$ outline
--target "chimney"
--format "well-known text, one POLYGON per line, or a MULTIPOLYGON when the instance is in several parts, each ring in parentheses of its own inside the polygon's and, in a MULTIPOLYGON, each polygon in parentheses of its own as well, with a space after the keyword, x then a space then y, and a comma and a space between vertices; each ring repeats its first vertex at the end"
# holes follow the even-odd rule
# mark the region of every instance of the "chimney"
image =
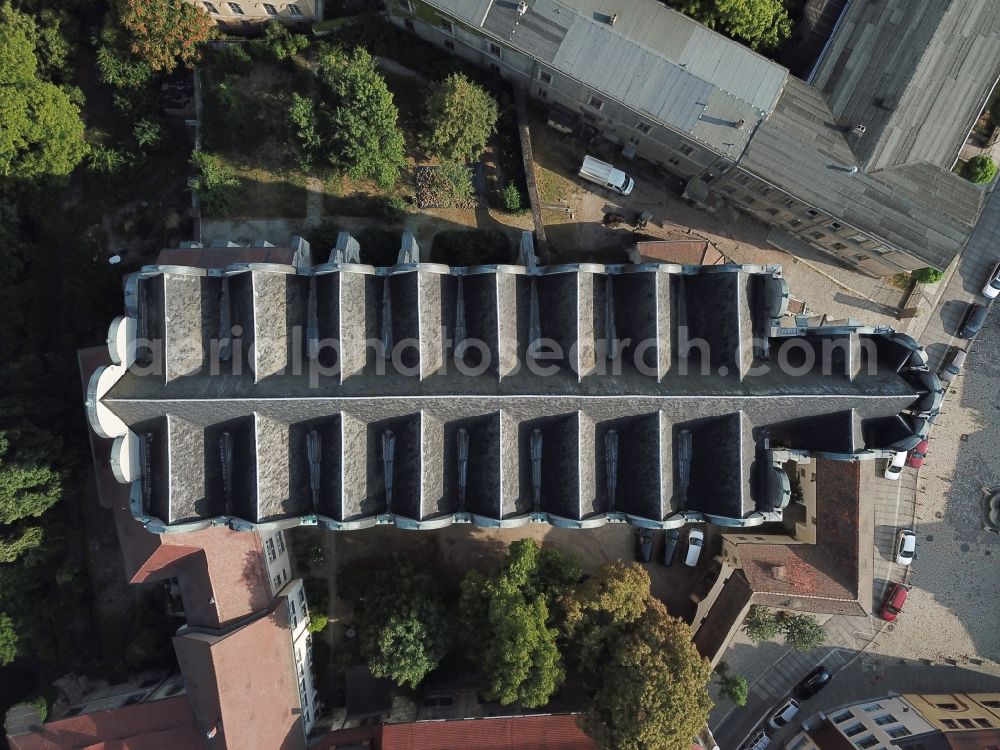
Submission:
POLYGON ((854 127, 854 133, 857 135, 863 135, 866 131, 866 126, 862 124, 859 124, 854 127))
POLYGON ((522 1, 517 3, 517 12, 519 16, 524 16, 528 9, 527 2, 522 1))
POLYGON ((777 580, 786 580, 786 569, 784 565, 776 565, 771 568, 771 575, 777 580))
POLYGON ((734 125, 734 127, 738 129, 742 129, 745 125, 745 120, 741 117, 734 125))
POLYGON ((609 22, 611 26, 615 25, 618 19, 618 15, 617 13, 613 13, 610 17, 609 22))

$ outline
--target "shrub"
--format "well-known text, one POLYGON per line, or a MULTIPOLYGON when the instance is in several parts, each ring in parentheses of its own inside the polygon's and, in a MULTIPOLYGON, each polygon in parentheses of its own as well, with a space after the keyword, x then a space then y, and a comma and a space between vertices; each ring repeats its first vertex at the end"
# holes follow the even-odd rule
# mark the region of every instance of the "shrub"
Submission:
POLYGON ((218 70, 225 75, 246 75, 251 71, 253 64, 252 57, 244 45, 236 43, 227 45, 215 54, 213 61, 218 70))
POLYGON ((980 155, 969 160, 966 164, 964 170, 964 176, 969 180, 977 184, 982 184, 991 182, 997 174, 997 164, 989 157, 984 155, 980 155))
POLYGON ((521 193, 516 184, 510 181, 502 192, 502 200, 504 209, 509 212, 514 213, 520 213, 525 210, 521 193))
POLYGON ((382 212, 385 219, 390 223, 397 224, 402 223, 409 211, 409 203, 403 197, 397 196, 389 196, 384 201, 382 207, 382 212))
POLYGON ((130 155, 122 149, 98 144, 91 146, 87 158, 88 168, 93 172, 104 175, 111 175, 119 173, 129 166, 131 161, 130 155))
POLYGON ((723 661, 718 664, 715 671, 719 679, 719 686, 722 694, 741 707, 745 705, 747 701, 749 693, 749 687, 746 679, 742 675, 730 673, 728 664, 723 661))
POLYGON ((916 282, 927 284, 934 283, 940 280, 943 276, 943 272, 940 271, 931 267, 925 267, 911 272, 911 276, 916 282))
POLYGON ((300 165, 304 171, 310 171, 319 153, 322 146, 322 139, 319 132, 315 102, 294 92, 289 110, 289 120, 293 134, 297 142, 300 165))
POLYGON ((423 208, 473 208, 475 205, 473 184, 469 168, 456 162, 446 162, 437 167, 420 167, 417 172, 417 204, 423 208))
POLYGON ((161 126, 157 123, 146 119, 143 119, 136 123, 133 132, 137 144, 140 149, 154 148, 161 143, 163 136, 163 131, 161 126))
POLYGON ((240 182, 234 170, 218 156, 201 151, 195 151, 190 159, 197 172, 188 185, 198 195, 204 210, 211 214, 224 214, 232 208, 240 182))
POLYGON ((434 238, 431 253, 431 261, 459 267, 482 265, 511 263, 514 258, 511 244, 506 235, 499 231, 492 230, 454 230, 439 232, 434 238))
POLYGON ((292 34, 280 21, 272 20, 264 25, 262 37, 251 41, 251 50, 253 55, 261 59, 268 59, 276 62, 289 59, 303 49, 309 46, 308 38, 300 34, 292 34))
POLYGON ((752 605, 742 626, 743 630, 751 640, 757 643, 773 639, 779 633, 779 624, 777 616, 766 608, 759 605, 752 605))
POLYGON ((812 615, 782 612, 777 615, 779 626, 785 637, 786 645, 798 651, 808 651, 822 646, 825 641, 825 634, 818 620, 812 615))
POLYGON ((310 613, 310 621, 307 629, 311 633, 317 633, 325 629, 329 622, 329 617, 325 614, 317 612, 313 613, 310 613))

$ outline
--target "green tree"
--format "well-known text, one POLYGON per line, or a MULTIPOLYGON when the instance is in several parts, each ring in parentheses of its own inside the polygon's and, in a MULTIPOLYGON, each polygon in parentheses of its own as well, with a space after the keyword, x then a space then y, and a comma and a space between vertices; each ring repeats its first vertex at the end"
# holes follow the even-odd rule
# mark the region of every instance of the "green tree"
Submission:
POLYGON ((825 641, 825 632, 815 616, 806 614, 797 614, 785 612, 780 612, 777 617, 780 629, 784 635, 786 644, 797 651, 809 651, 823 645, 825 641))
POLYGON ((497 103, 487 92, 460 73, 453 73, 442 82, 434 84, 425 103, 424 118, 425 132, 421 140, 422 147, 430 154, 445 161, 477 160, 482 153, 490 136, 494 132, 499 113, 497 103))
POLYGON ((511 545, 506 559, 498 571, 489 577, 472 570, 463 580, 458 615, 459 627, 466 655, 477 666, 483 685, 483 696, 506 705, 517 702, 526 707, 544 706, 566 679, 557 644, 558 630, 551 624, 555 603, 579 576, 579 567, 556 550, 543 550, 532 540, 519 540, 511 545))
POLYGON ((791 34, 792 26, 790 18, 782 0, 665 0, 675 9, 692 17, 711 28, 715 28, 745 43, 753 49, 776 50, 791 34))
POLYGON ((514 213, 520 213, 524 210, 523 203, 523 199, 520 191, 515 183, 509 182, 504 189, 502 193, 502 198, 504 209, 509 212, 514 213))
POLYGON ((318 633, 325 629, 329 623, 329 616, 321 612, 312 612, 310 615, 310 621, 308 627, 309 633, 318 633))
POLYGON ((190 180, 190 187, 199 197, 206 212, 213 214, 224 214, 232 208, 240 182, 235 170, 227 164, 218 156, 201 151, 194 151, 191 158, 191 163, 197 170, 197 175, 190 180))
POLYGON ((911 272, 911 276, 915 281, 926 284, 934 283, 940 280, 943 276, 943 272, 940 271, 931 267, 925 267, 911 272))
POLYGON ((979 155, 966 162, 963 173, 966 178, 976 184, 982 184, 992 182, 997 173, 997 166, 990 156, 983 155, 979 155))
POLYGON ((402 558, 394 558, 384 567, 353 572, 353 581, 345 585, 344 594, 354 603, 361 635, 361 646, 370 668, 375 676, 388 677, 400 684, 415 687, 437 666, 449 648, 452 632, 447 604, 439 580, 428 571, 417 569, 412 562, 402 558))
POLYGON ((83 157, 87 148, 83 139, 84 125, 79 115, 79 109, 65 90, 40 78, 34 44, 20 23, 0 23, 0 152, 0 176, 28 179, 49 175, 68 175, 83 157))
POLYGON ((12 445, 11 431, 0 431, 0 524, 12 524, 20 520, 40 516, 61 499, 62 479, 60 473, 41 461, 39 456, 31 450, 21 450, 21 446, 12 445))
POLYGON ((705 723, 713 704, 706 690, 712 668, 692 644, 690 628, 680 619, 670 616, 661 602, 648 596, 644 612, 619 639, 609 644, 607 655, 599 670, 597 688, 590 706, 582 718, 582 726, 601 750, 686 750, 705 723))
POLYGON ((7 537, 0 536, 0 563, 13 563, 25 554, 40 547, 44 540, 44 531, 41 527, 29 526, 15 532, 7 537))
POLYGON ((397 123, 398 111, 383 78, 376 72, 371 55, 363 49, 357 48, 348 53, 336 47, 326 47, 317 57, 317 73, 322 89, 316 112, 317 126, 323 145, 323 155, 330 164, 356 178, 371 178, 386 189, 395 184, 405 164, 405 142, 397 123))
POLYGON ((12 30, 14 28, 30 42, 37 61, 38 72, 43 79, 50 81, 60 81, 69 77, 72 71, 69 63, 72 55, 72 46, 65 35, 63 25, 68 18, 60 9, 44 8, 40 11, 40 25, 32 16, 14 9, 10 4, 0 6, 0 23, 12 30))
POLYGON ((752 605, 743 623, 742 628, 749 638, 756 643, 772 640, 779 632, 779 624, 777 616, 767 608, 759 605, 752 605))
POLYGON ((179 62, 190 64, 197 59, 199 51, 198 45, 211 38, 214 28, 212 20, 199 4, 178 0, 118 0, 117 6, 121 24, 130 35, 129 48, 155 71, 172 72, 179 62))
POLYGON ((278 21, 273 19, 264 24, 262 37, 251 41, 252 49, 256 56, 278 62, 289 59, 309 46, 309 39, 301 34, 292 34, 285 25, 278 21))
POLYGON ((291 103, 289 107, 289 119, 293 134, 297 142, 300 164, 304 170, 309 171, 322 152, 323 140, 319 131, 319 123, 315 103, 312 99, 293 92, 291 103))
POLYGON ((159 123, 146 119, 141 119, 135 125, 133 132, 136 142, 140 149, 152 149, 157 147, 161 142, 163 138, 163 129, 159 123))
POLYGON ((15 627, 14 621, 4 612, 0 612, 0 666, 5 666, 13 662, 18 653, 19 647, 19 639, 15 627))
POLYGON ((746 704, 749 692, 749 688, 746 679, 742 675, 736 674, 732 674, 727 663, 723 661, 717 665, 715 671, 718 677, 718 681, 721 692, 738 706, 742 707, 746 704))

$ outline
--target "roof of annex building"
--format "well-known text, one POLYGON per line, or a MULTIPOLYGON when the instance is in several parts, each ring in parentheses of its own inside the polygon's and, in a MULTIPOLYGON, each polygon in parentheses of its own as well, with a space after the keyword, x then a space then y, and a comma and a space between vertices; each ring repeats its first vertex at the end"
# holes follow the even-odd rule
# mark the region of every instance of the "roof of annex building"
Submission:
POLYGON ((556 70, 610 96, 630 108, 708 145, 715 151, 737 158, 747 144, 755 126, 774 108, 788 75, 787 69, 654 0, 633 0, 625 5, 607 0, 529 0, 527 13, 519 15, 515 4, 488 0, 426 0, 428 4, 531 56, 556 70))
POLYGON ((811 81, 828 100, 837 123, 866 126, 866 133, 851 145, 861 162, 870 170, 925 161, 949 171, 1000 75, 1000 4, 978 0, 884 0, 878 3, 851 2, 811 81))
POLYGON ((938 269, 945 269, 963 246, 976 223, 983 200, 983 190, 947 169, 926 161, 867 172, 857 169, 852 144, 858 138, 839 125, 826 100, 816 88, 791 77, 772 116, 758 128, 739 166, 851 226, 872 234, 938 269))
POLYGON ((109 458, 118 480, 131 485, 131 509, 152 531, 192 530, 227 522, 236 530, 316 523, 336 530, 388 522, 424 529, 459 520, 494 526, 540 521, 578 527, 620 520, 655 526, 679 526, 693 519, 748 526, 779 518, 789 481, 770 453, 771 443, 850 457, 917 440, 921 420, 906 413, 927 389, 902 370, 911 353, 890 330, 855 327, 803 329, 776 326, 788 292, 777 269, 746 266, 512 266, 460 268, 418 263, 385 268, 331 263, 301 268, 244 265, 220 269, 148 266, 126 282, 126 315, 113 322, 108 342, 115 364, 93 373, 87 407, 96 434, 116 439, 109 458))

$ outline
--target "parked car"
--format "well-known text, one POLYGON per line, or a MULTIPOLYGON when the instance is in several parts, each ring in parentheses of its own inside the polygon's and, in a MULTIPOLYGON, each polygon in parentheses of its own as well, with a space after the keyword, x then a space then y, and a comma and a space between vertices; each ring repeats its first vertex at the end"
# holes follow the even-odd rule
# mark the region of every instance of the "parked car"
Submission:
POLYGON ((666 531, 664 548, 663 552, 662 561, 665 566, 672 565, 680 539, 680 533, 678 529, 670 529, 666 531))
POLYGON ((890 459, 887 463, 884 473, 884 478, 894 482, 900 478, 903 468, 906 463, 908 455, 906 451, 895 451, 890 459))
POLYGON ((910 453, 907 465, 912 468, 920 468, 924 463, 929 447, 929 443, 927 439, 923 439, 910 453))
POLYGON ((832 672, 823 665, 819 665, 806 675, 794 688, 794 692, 797 697, 804 700, 813 697, 828 684, 832 678, 832 672))
POLYGON ((794 699, 789 699, 778 708, 771 716, 768 722, 769 727, 773 729, 778 729, 786 725, 799 711, 799 703, 794 699))
POLYGON ((944 383, 950 383, 960 372, 967 356, 967 351, 958 347, 952 347, 943 362, 939 374, 940 380, 944 383))
POLYGON ((905 529, 899 531, 897 537, 896 546, 895 563, 906 566, 911 564, 915 555, 916 536, 913 530, 905 529))
POLYGON ((692 567, 697 566, 704 543, 704 534, 700 529, 692 528, 689 533, 687 550, 685 560, 685 565, 692 567))
POLYGON ((980 303, 971 303, 959 326, 957 333, 959 338, 967 339, 972 338, 980 331, 988 313, 988 308, 980 303))
POLYGON ((636 542, 635 557, 638 562, 649 562, 652 556, 654 537, 654 533, 652 529, 644 528, 638 528, 636 534, 636 542))
POLYGON ((742 750, 764 750, 772 742, 764 730, 760 730, 749 740, 742 746, 742 750))
POLYGON ((990 275, 985 284, 982 291, 983 295, 989 299, 993 299, 1000 296, 1000 260, 992 268, 990 275))
POLYGON ((893 623, 901 612, 909 591, 909 587, 901 583, 895 583, 890 588, 887 594, 882 608, 881 615, 882 619, 893 623))

